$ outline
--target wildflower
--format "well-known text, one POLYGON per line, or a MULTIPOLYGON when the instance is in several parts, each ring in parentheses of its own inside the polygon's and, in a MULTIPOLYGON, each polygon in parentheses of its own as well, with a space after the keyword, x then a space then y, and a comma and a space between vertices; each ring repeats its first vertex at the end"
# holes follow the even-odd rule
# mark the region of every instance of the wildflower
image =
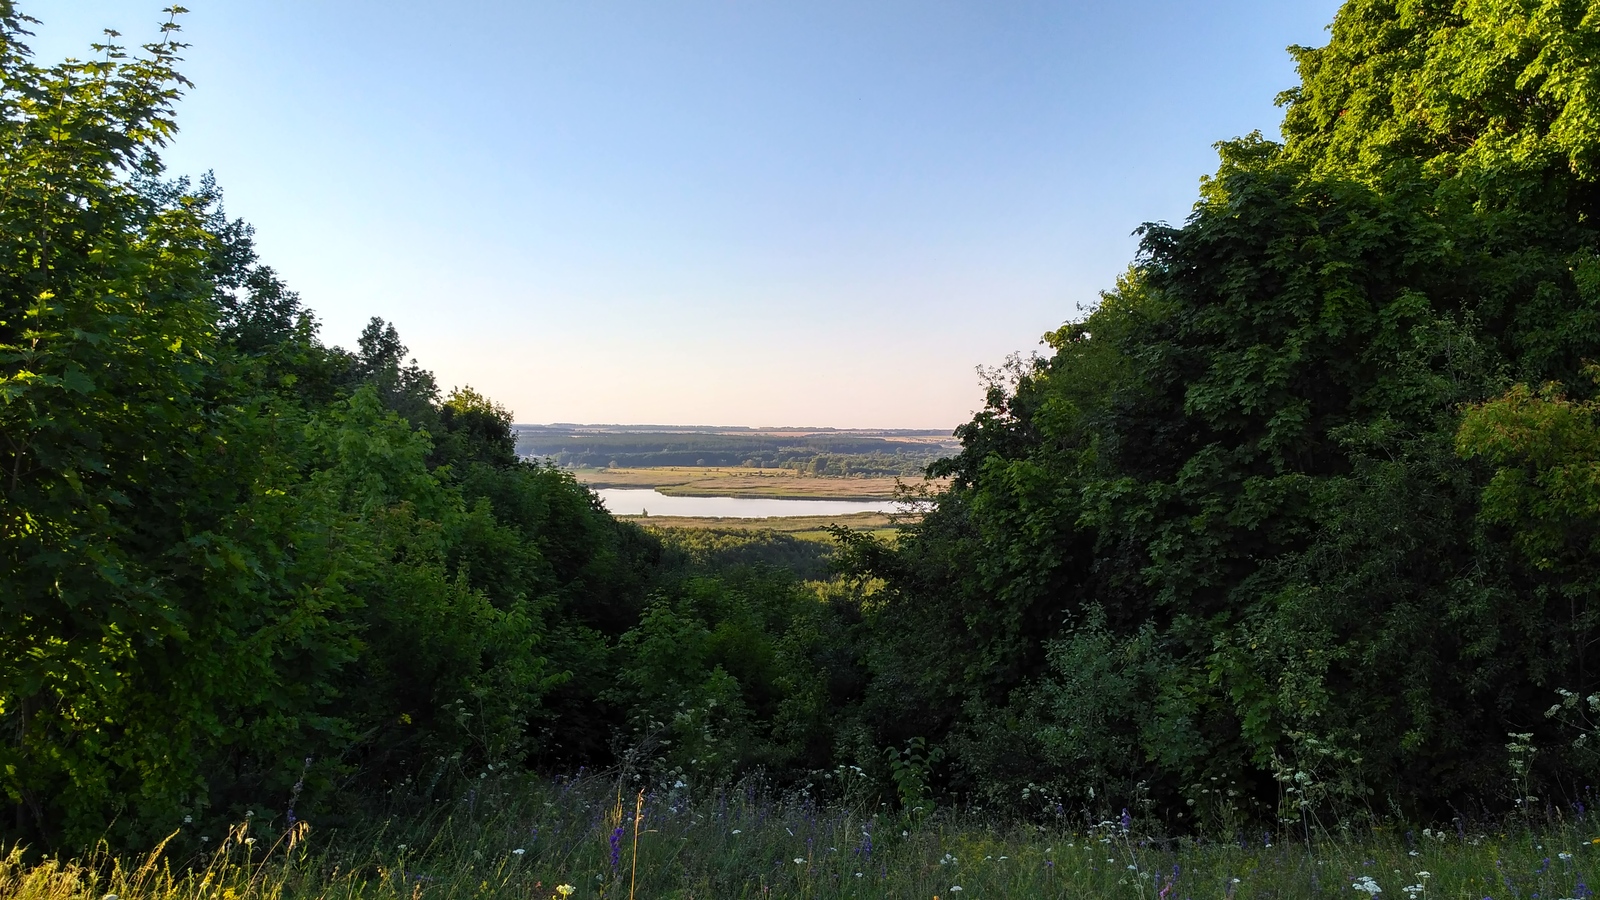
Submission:
POLYGON ((621 842, 624 832, 623 826, 618 825, 609 838, 611 853, 611 867, 614 871, 619 867, 620 863, 621 842))
POLYGON ((119 900, 118 895, 113 893, 107 893, 101 900, 119 900))
POLYGON ((731 831, 731 835, 737 835, 742 834, 742 829, 734 829, 731 831))
POLYGON ((802 865, 807 861, 803 858, 794 858, 794 863, 798 865, 802 865))
POLYGON ((186 815, 183 819, 183 823, 187 825, 188 824, 192 824, 192 816, 186 815))
POLYGON ((555 889, 557 894, 564 898, 569 896, 576 890, 571 884, 560 884, 555 889))
POLYGON ((1431 873, 1425 870, 1414 873, 1419 880, 1426 880, 1431 877, 1431 873))
POLYGON ((403 844, 397 845, 397 850, 402 852, 407 849, 407 845, 403 844))
POLYGON ((1376 881, 1369 876, 1361 876, 1354 881, 1352 888, 1356 890, 1367 892, 1371 897, 1375 897, 1382 892, 1382 888, 1378 885, 1376 881))
POLYGON ((248 846, 253 846, 256 841, 254 838, 245 838, 244 843, 248 846))
POLYGON ((863 876, 862 872, 858 872, 854 874, 854 877, 858 878, 862 878, 863 876))
POLYGON ((1420 852, 1415 850, 1411 850, 1408 855, 1412 857, 1416 857, 1420 856, 1420 852))
POLYGON ((513 855, 520 856, 526 852, 524 848, 517 848, 512 851, 513 855))
POLYGON ((950 889, 951 894, 952 893, 960 892, 964 889, 959 885, 952 885, 950 889))
POLYGON ((1573 854, 1569 852, 1558 852, 1558 858, 1564 861, 1569 861, 1573 858, 1573 854))

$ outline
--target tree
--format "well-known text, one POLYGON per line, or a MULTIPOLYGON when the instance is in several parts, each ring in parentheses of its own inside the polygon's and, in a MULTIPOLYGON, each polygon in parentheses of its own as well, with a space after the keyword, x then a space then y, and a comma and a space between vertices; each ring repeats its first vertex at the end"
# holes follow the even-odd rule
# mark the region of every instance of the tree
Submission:
POLYGON ((1183 225, 1146 225, 1134 268, 1086 319, 1046 336, 1052 355, 993 384, 986 409, 960 430, 962 453, 934 469, 955 479, 933 513, 873 565, 886 582, 873 618, 882 635, 868 710, 883 745, 926 734, 955 748, 953 782, 1012 799, 1029 781, 1078 798, 1145 785, 1175 801, 1215 778, 1236 781, 1261 816, 1271 815, 1284 766, 1317 768, 1341 789, 1320 796, 1355 805, 1374 787, 1425 810, 1461 794, 1498 795, 1506 731, 1553 735, 1543 715, 1558 686, 1588 691, 1593 651, 1563 625, 1569 609, 1551 576, 1512 552, 1530 537, 1506 532, 1508 510, 1540 508, 1485 489, 1488 473, 1455 454, 1463 407, 1503 393, 1510 380, 1570 382, 1600 348, 1596 214, 1600 45, 1586 4, 1568 2, 1429 4, 1352 0, 1339 11, 1327 48, 1295 48, 1303 83, 1285 94, 1284 144, 1253 136, 1220 144, 1221 165, 1183 225), (1090 784, 1062 747, 1104 762, 1090 784), (1116 664, 1086 666, 1112 647, 1116 664))

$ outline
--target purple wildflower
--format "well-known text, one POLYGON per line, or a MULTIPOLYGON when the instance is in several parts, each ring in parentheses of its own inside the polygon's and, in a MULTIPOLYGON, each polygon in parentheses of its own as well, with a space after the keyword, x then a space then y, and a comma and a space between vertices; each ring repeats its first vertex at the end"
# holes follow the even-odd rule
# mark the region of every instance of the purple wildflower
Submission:
POLYGON ((1131 817, 1128 808, 1123 808, 1120 819, 1121 828, 1124 833, 1128 832, 1131 828, 1131 817))
POLYGON ((611 859, 611 866, 614 871, 620 867, 620 854, 621 842, 624 832, 624 827, 620 825, 612 832, 610 837, 611 859))

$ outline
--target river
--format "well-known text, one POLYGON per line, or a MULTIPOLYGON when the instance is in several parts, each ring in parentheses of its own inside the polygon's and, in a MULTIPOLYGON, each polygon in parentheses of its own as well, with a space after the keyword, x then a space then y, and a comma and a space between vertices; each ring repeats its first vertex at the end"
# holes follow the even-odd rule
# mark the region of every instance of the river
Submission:
POLYGON ((652 516, 752 518, 843 515, 867 512, 896 512, 900 505, 893 501, 832 500, 674 496, 662 494, 652 489, 603 488, 595 491, 608 511, 616 515, 641 515, 647 511, 652 516))

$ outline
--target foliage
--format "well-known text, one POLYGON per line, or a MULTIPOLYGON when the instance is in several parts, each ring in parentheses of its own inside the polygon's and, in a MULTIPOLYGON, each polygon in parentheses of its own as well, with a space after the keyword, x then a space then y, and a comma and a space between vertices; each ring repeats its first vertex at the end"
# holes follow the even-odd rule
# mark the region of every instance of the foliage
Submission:
POLYGON ((736 530, 717 528, 695 528, 691 529, 659 529, 658 533, 666 548, 682 553, 689 565, 709 573, 735 568, 766 566, 787 570, 802 580, 819 581, 828 577, 833 564, 833 545, 822 540, 813 540, 769 530, 736 530))
MULTIPOLYGON (((1179 811, 1217 779, 1238 783, 1241 807, 1264 819, 1277 814, 1284 760, 1317 760, 1328 783, 1319 814, 1366 816, 1375 796, 1424 816, 1464 797, 1508 803, 1506 733, 1527 733, 1546 746, 1566 739, 1543 713, 1561 690, 1593 691, 1589 470, 1594 456, 1589 410, 1520 388, 1463 419, 1462 408, 1503 393, 1510 382, 1571 381, 1600 349, 1595 233, 1595 31, 1584 3, 1401 4, 1353 0, 1338 13, 1327 48, 1296 48, 1303 84, 1285 94, 1284 144, 1253 136, 1220 144, 1221 166, 1183 226, 1146 225, 1137 263, 1086 319, 1045 336, 1053 355, 999 372, 984 410, 960 430, 963 452, 933 469, 956 484, 894 550, 859 555, 885 583, 870 627, 881 636, 867 708, 883 744, 922 734, 953 749, 950 786, 1013 799, 1034 783, 1063 796, 1146 791, 1179 811), (1463 450, 1500 466, 1494 476, 1456 456, 1458 427, 1463 450), (1556 447, 1569 457, 1533 470, 1556 447)), ((1590 774, 1547 756, 1539 778, 1556 783, 1590 774)))
POLYGON ((0 651, 0 783, 15 808, 14 835, 79 843, 107 833, 117 842, 146 842, 184 816, 206 821, 250 807, 289 813, 348 805, 336 785, 378 788, 435 756, 520 761, 560 704, 546 701, 594 646, 616 641, 641 610, 655 543, 611 518, 568 476, 515 461, 508 412, 467 388, 438 403, 432 375, 409 363, 393 327, 374 319, 354 355, 318 343, 314 318, 255 255, 248 226, 226 219, 214 184, 163 181, 156 150, 169 135, 179 86, 173 23, 136 59, 107 43, 96 61, 35 67, 20 42, 27 20, 0 2, 4 205, 0 209, 0 434, 4 434, 0 651))
MULTIPOLYGON (((1219 144, 1221 164, 1183 225, 1146 225, 1137 260, 1090 314, 1045 336, 1050 353, 989 371, 985 409, 960 429, 954 458, 897 435, 624 433, 514 428, 510 412, 467 386, 444 393, 387 322, 373 318, 352 351, 322 344, 315 318, 255 252, 250 226, 226 216, 215 183, 165 179, 157 152, 174 129, 176 22, 140 56, 97 44, 97 59, 37 67, 19 41, 29 20, 0 3, 0 734, 0 787, 14 806, 3 833, 49 846, 146 845, 188 819, 180 844, 252 812, 261 826, 372 821, 399 805, 422 831, 438 803, 471 818, 525 769, 609 765, 658 787, 643 800, 654 823, 715 850, 686 862, 681 884, 723 894, 753 883, 837 897, 970 884, 1033 894, 1174 890, 1167 864, 1207 868, 1214 889, 1250 865, 1273 871, 1260 893, 1295 893, 1326 874, 1310 854, 1184 856, 1133 843, 1128 807, 1150 839, 1294 828, 1311 847, 1395 814, 1437 822, 1470 803, 1536 817, 1540 796, 1577 796, 1598 767, 1594 592, 1600 581, 1599 400, 1566 394, 1600 356, 1599 30, 1587 5, 1571 2, 1346 3, 1324 49, 1294 48, 1303 82, 1286 93, 1282 144, 1255 135, 1219 144), (892 541, 838 528, 833 549, 770 533, 652 533, 614 519, 565 471, 518 458, 528 452, 588 463, 778 464, 855 473, 927 468, 953 485, 892 541), (1078 857, 957 822, 962 802, 1042 823, 1078 857), (798 864, 772 828, 753 851, 730 839, 766 817, 811 824, 798 864), (757 770, 798 795, 755 814, 762 787, 695 800, 757 770), (836 823, 816 825, 818 785, 847 804, 836 823), (1133 869, 1101 868, 1100 853, 1124 853, 1133 869)), ((617 895, 625 798, 619 781, 603 809, 505 812, 494 827, 552 829, 571 838, 547 858, 472 847, 477 891, 527 891, 525 863, 617 895)), ((386 893, 417 859, 385 857, 387 844, 337 889, 386 893)), ((287 861, 283 891, 323 891, 329 876, 287 861)), ((1576 870, 1545 867, 1524 882, 1578 896, 1576 870)), ((1399 850, 1355 843, 1341 875, 1372 894, 1354 860, 1399 850)), ((1474 869, 1448 890, 1498 890, 1474 869)), ((82 885, 99 876, 67 867, 50 884, 82 885)), ((36 870, 13 861, 3 877, 38 886, 36 870)))
POLYGON ((774 569, 733 570, 718 577, 692 575, 658 597, 621 641, 618 703, 628 703, 628 718, 637 736, 631 743, 640 748, 660 743, 659 763, 686 772, 698 780, 726 778, 755 766, 781 776, 827 766, 832 746, 830 685, 846 674, 830 671, 841 663, 827 652, 843 636, 830 627, 829 609, 791 577, 774 569))

